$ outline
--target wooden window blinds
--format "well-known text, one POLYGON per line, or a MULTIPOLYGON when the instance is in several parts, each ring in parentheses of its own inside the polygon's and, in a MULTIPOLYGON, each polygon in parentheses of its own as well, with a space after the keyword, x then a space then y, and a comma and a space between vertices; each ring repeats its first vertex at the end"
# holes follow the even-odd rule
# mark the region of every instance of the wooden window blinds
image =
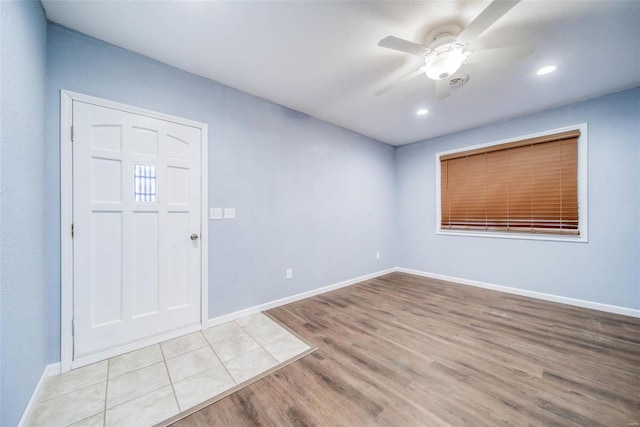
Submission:
POLYGON ((577 142, 580 135, 579 129, 556 134, 456 153, 441 156, 441 229, 498 231, 504 232, 559 234, 578 235, 577 152, 577 142))

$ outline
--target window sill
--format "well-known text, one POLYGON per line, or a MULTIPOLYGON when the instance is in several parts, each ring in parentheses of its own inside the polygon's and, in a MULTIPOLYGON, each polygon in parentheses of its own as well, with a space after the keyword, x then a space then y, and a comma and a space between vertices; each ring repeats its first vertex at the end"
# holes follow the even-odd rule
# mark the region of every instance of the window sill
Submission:
POLYGON ((586 234, 581 232, 580 236, 568 235, 536 234, 524 233, 509 233, 493 232, 471 231, 460 231, 446 230, 438 228, 435 234, 442 235, 469 237, 496 238, 527 240, 552 241, 578 243, 587 243, 588 241, 586 234))

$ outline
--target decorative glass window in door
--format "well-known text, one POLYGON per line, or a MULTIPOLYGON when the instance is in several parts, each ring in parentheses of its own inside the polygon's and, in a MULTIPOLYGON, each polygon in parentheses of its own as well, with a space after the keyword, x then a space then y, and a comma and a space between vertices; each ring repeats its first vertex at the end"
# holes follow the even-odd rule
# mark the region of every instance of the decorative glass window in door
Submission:
POLYGON ((134 192, 136 202, 155 202, 156 200, 157 178, 155 166, 139 164, 134 164, 134 183, 135 187, 134 192))

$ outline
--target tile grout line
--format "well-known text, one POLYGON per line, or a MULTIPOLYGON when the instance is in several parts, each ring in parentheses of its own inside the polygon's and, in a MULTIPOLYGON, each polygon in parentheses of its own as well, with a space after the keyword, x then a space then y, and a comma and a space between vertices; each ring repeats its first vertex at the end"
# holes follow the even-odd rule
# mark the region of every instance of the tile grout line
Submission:
POLYGON ((243 329, 259 346, 261 348, 274 360, 278 363, 280 363, 271 352, 264 347, 247 329, 243 328, 243 329))
MULTIPOLYGON (((161 363, 161 361, 156 361, 156 362, 146 365, 141 366, 131 370, 129 370, 114 376, 112 379, 115 379, 141 370, 149 367, 156 364, 161 363)), ((154 344, 140 349, 125 353, 121 355, 115 356, 111 358, 107 359, 108 360, 114 359, 128 354, 134 353, 154 347, 156 345, 160 346, 160 343, 156 344, 154 344)))
MULTIPOLYGON (((283 363, 276 359, 274 355, 268 350, 259 342, 255 338, 246 328, 241 325, 235 320, 227 323, 234 323, 241 328, 244 333, 245 333, 261 348, 278 364, 283 363)), ((236 359, 247 354, 253 350, 243 354, 237 356, 224 362, 222 360, 217 354, 209 341, 205 335, 205 338, 209 345, 212 349, 220 361, 221 361, 222 365, 233 380, 237 385, 241 383, 236 382, 235 378, 231 375, 225 364, 226 363, 236 359)), ((262 316, 266 318, 272 322, 277 325, 274 321, 260 312, 259 312, 262 316)), ((229 337, 217 342, 221 342, 235 337, 229 337)), ((296 337, 288 331, 285 330, 287 334, 296 337)), ((266 326, 267 325, 263 325, 259 327, 266 326)))
MULTIPOLYGON (((197 332, 201 333, 205 341, 206 345, 190 351, 176 355, 172 357, 168 358, 164 355, 164 351, 162 351, 163 357, 167 371, 168 373, 168 367, 166 361, 180 357, 200 350, 204 348, 209 347, 220 364, 225 370, 236 386, 238 384, 230 373, 227 369, 223 362, 213 348, 211 344, 202 331, 197 332)), ((180 382, 197 376, 210 369, 205 369, 205 370, 195 373, 187 377, 181 379, 175 382, 180 382)), ((169 378, 173 388, 173 381, 169 373, 169 378)), ((175 387, 174 389, 174 393, 176 396, 177 401, 177 394, 175 394, 175 387)), ((179 408, 181 406, 178 404, 179 408)))
POLYGON ((161 344, 159 343, 158 345, 160 349, 162 355, 165 368, 167 375, 169 379, 173 394, 175 400, 178 408, 178 414, 181 410, 181 408, 177 398, 177 394, 176 394, 174 386, 173 381, 169 372, 168 367, 166 361, 167 360, 165 356, 164 351, 161 344))
MULTIPOLYGON (((152 393, 157 391, 165 387, 166 387, 166 383, 165 385, 161 385, 156 388, 149 391, 139 396, 130 398, 110 407, 106 408, 107 410, 116 408, 152 393)), ((143 369, 149 368, 156 365, 164 364, 164 361, 158 361, 158 362, 133 370, 121 375, 115 377, 112 379, 117 379, 125 375, 136 372, 143 369)))
MULTIPOLYGON (((208 341, 207 341, 205 337, 205 342, 207 342, 204 346, 199 347, 192 350, 187 351, 183 353, 178 354, 174 356, 166 358, 166 360, 170 360, 178 358, 188 354, 193 353, 207 347, 208 346, 208 341)), ((163 356, 164 358, 164 353, 163 356)))
MULTIPOLYGON (((274 360, 278 363, 276 364, 282 363, 266 348, 251 334, 249 330, 238 324, 259 346, 271 356, 273 360, 274 360)), ((263 316, 278 326, 282 327, 279 325, 267 316, 263 314, 260 312, 263 316)), ((282 328, 287 334, 296 337, 288 331, 286 329, 282 328)), ((278 339, 271 341, 274 342, 282 338, 278 338, 278 339)))
POLYGON ((220 362, 222 366, 225 370, 236 386, 240 383, 237 383, 235 379, 231 374, 227 368, 225 364, 219 356, 213 347, 211 343, 203 333, 203 335, 205 338, 205 340, 213 352, 220 362))
POLYGON ((106 415, 107 407, 108 391, 109 383, 110 363, 111 359, 110 357, 107 361, 107 382, 105 392, 105 398, 103 416, 103 424, 102 422, 103 427, 106 427, 106 415))
POLYGON ((61 398, 70 394, 73 393, 92 387, 104 381, 99 381, 94 383, 80 387, 58 395, 47 399, 39 400, 35 403, 39 404, 53 400, 61 398))

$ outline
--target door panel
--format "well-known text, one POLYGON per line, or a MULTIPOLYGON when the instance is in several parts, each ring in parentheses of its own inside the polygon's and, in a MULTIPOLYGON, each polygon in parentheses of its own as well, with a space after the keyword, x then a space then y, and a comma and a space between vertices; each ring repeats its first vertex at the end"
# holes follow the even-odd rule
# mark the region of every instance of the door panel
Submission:
POLYGON ((91 218, 91 249, 89 285, 92 289, 90 294, 92 310, 91 327, 98 327, 123 320, 122 319, 122 260, 120 255, 122 250, 122 216, 120 212, 95 212, 91 218))
POLYGON ((200 323, 201 310, 200 241, 190 239, 191 234, 200 235, 201 187, 201 131, 197 128, 82 102, 73 101, 74 144, 73 151, 74 280, 74 360, 200 323))
POLYGON ((159 309, 158 300, 158 284, 159 250, 149 250, 149 248, 159 248, 159 237, 158 212, 135 212, 133 216, 134 243, 133 250, 133 281, 135 285, 132 290, 132 318, 156 313, 159 309))

